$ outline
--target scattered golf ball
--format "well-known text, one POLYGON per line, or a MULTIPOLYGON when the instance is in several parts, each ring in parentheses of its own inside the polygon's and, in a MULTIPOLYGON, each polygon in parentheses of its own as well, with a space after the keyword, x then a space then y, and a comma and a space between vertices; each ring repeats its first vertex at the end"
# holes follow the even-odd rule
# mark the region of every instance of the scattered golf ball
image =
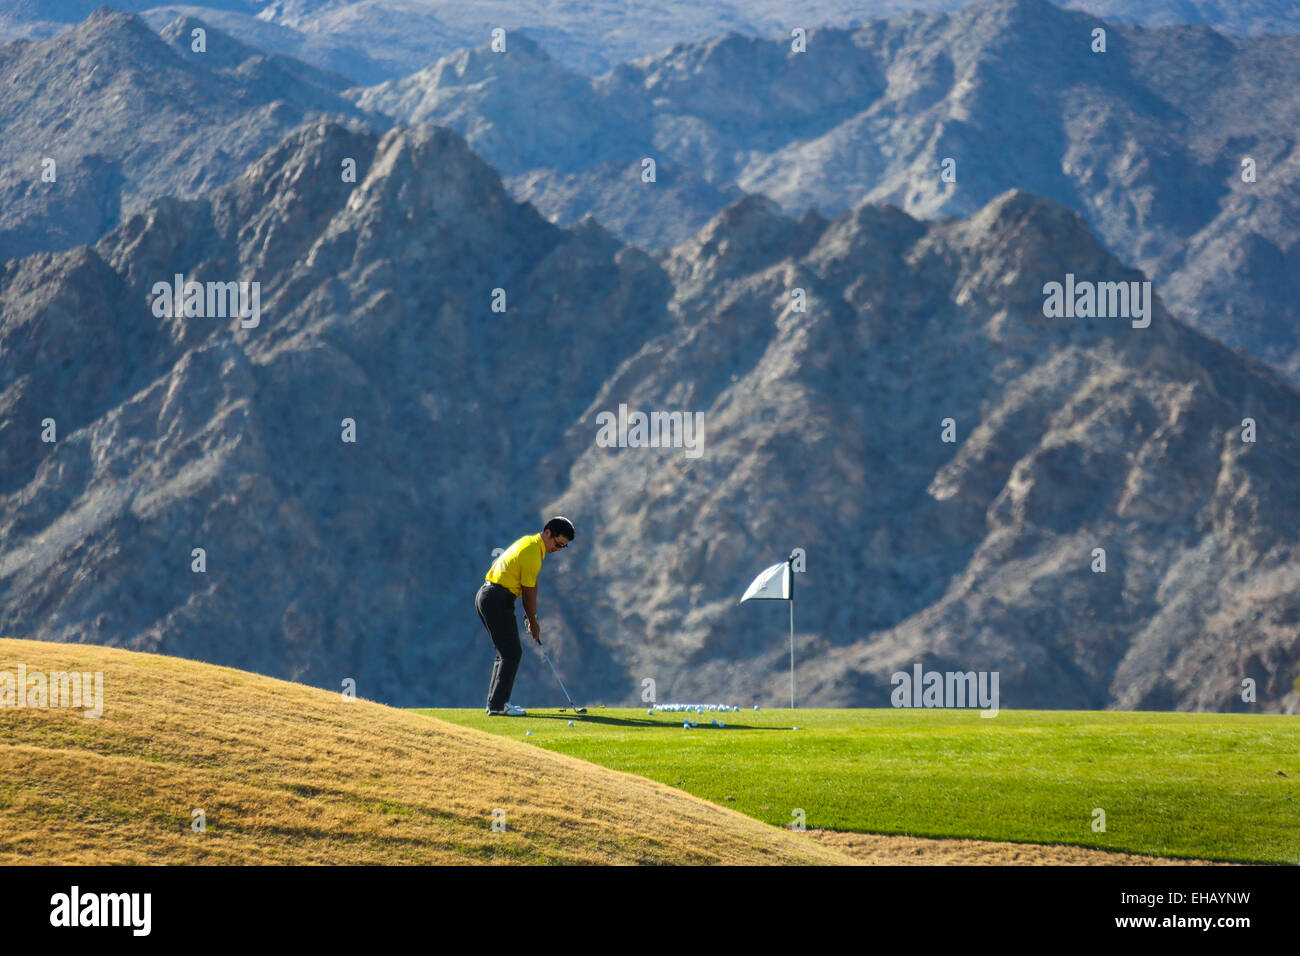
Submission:
POLYGON ((647 714, 653 716, 654 711, 653 708, 647 710, 647 714))
POLYGON ((684 720, 683 727, 685 729, 689 729, 691 725, 689 720, 685 721, 684 720))
POLYGON ((531 731, 527 731, 526 734, 526 736, 532 736, 532 732, 531 731))
POLYGON ((792 729, 796 731, 800 729, 796 726, 792 728, 792 729))
POLYGON ((754 705, 754 709, 755 711, 759 711, 760 709, 759 705, 754 705))
POLYGON ((572 727, 573 725, 574 727, 574 721, 570 720, 569 722, 568 720, 568 726, 572 727))
POLYGON ((725 723, 719 721, 718 724, 719 727, 725 727, 725 723))

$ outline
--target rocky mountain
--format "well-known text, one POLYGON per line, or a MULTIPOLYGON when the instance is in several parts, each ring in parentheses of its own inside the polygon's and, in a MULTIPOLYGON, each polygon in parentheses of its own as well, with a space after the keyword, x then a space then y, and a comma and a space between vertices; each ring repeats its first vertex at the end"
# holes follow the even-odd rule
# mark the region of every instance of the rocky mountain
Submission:
POLYGON ((255 50, 191 17, 178 18, 159 34, 135 16, 101 7, 73 30, 54 39, 17 41, 0 47, 0 126, 6 133, 0 140, 0 260, 42 251, 57 251, 94 241, 156 196, 193 197, 238 176, 250 162, 305 121, 328 116, 383 128, 388 121, 366 115, 338 95, 350 81, 281 55, 255 50), (205 29, 201 52, 193 30, 205 29))
MULTIPOLYGON (((965 6, 967 0, 812 0, 794 5, 783 0, 728 0, 707 4, 670 0, 650 6, 589 3, 556 4, 540 0, 478 0, 471 4, 431 0, 196 0, 183 4, 159 4, 152 0, 115 0, 114 7, 139 13, 158 30, 182 13, 196 15, 249 44, 297 57, 318 66, 346 74, 359 83, 372 84, 413 73, 439 57, 483 43, 492 27, 527 31, 564 55, 567 64, 592 76, 627 60, 658 54, 675 43, 700 40, 729 31, 770 39, 789 35, 791 27, 845 26, 913 11, 952 12, 965 6)), ((1071 0, 1066 6, 1110 19, 1152 26, 1196 24, 1239 35, 1300 32, 1300 8, 1289 0, 1147 0, 1139 5, 1119 0, 1071 0)), ((85 18, 100 0, 9 0, 0 11, 0 39, 52 37, 85 18)))
POLYGON ((756 571, 802 547, 809 568, 796 585, 796 658, 806 704, 886 706, 897 671, 997 671, 1006 706, 1244 710, 1241 681, 1252 678, 1275 705, 1295 708, 1292 684, 1300 651, 1300 599, 1295 484, 1287 465, 1298 453, 1298 394, 1269 369, 1193 332, 1157 303, 1148 328, 1120 319, 1045 318, 1043 285, 1069 275, 1109 282, 1140 279, 1101 248, 1076 214, 1025 193, 1011 191, 965 220, 926 224, 890 207, 864 204, 828 223, 812 212, 795 221, 756 196, 732 207, 663 260, 680 324, 650 342, 611 379, 551 460, 569 479, 556 508, 583 514, 597 539, 573 554, 577 581, 624 669, 670 687, 677 699, 745 697, 759 674, 768 701, 787 693, 784 604, 735 605, 756 571), (673 451, 592 448, 593 416, 619 402, 635 409, 701 409, 706 423, 706 453, 694 462, 673 451), (1267 444, 1242 442, 1245 418, 1271 422, 1267 444), (790 291, 807 289, 808 312, 792 311, 790 291), (955 442, 942 442, 943 423, 951 419, 955 442))
POLYGON ((352 676, 363 695, 387 700, 478 699, 487 671, 471 600, 492 553, 534 524, 541 500, 525 476, 626 353, 655 327, 667 289, 645 254, 621 246, 593 223, 562 231, 508 196, 496 175, 450 130, 430 128, 378 137, 331 123, 302 128, 254 164, 241 179, 198 200, 158 199, 94 246, 9 262, 0 277, 0 352, 6 356, 0 381, 0 547, 1 631, 140 647, 232 664, 332 687, 352 676), (179 274, 194 282, 259 282, 258 321, 172 316, 154 288, 179 274), (56 422, 58 443, 46 444, 34 430, 47 416, 56 422), (496 287, 507 290, 508 313, 491 310, 496 287), (206 549, 206 573, 192 571, 193 548, 206 549), (343 442, 344 419, 355 420, 357 442, 343 442), (360 170, 355 184, 340 175, 348 159, 360 170))
POLYGON ((1105 18, 1155 27, 1182 25, 1209 26, 1217 31, 1246 36, 1300 32, 1300 9, 1286 0, 1239 0, 1158 0, 1135 5, 1124 0, 1075 0, 1064 5, 1105 18))
MULTIPOLYGON (((1300 383, 1300 316, 1293 259, 1300 187, 1300 154, 1287 131, 1300 123, 1300 99, 1281 91, 1300 87, 1300 36, 1230 39, 1197 27, 1149 30, 1110 24, 1108 53, 1091 52, 1092 18, 1036 0, 981 0, 954 14, 913 14, 850 29, 813 29, 808 53, 793 55, 784 41, 729 34, 673 47, 593 79, 575 70, 564 47, 556 59, 525 32, 511 32, 506 56, 481 47, 456 51, 415 75, 339 95, 350 81, 282 54, 265 54, 186 14, 152 34, 136 17, 101 8, 68 35, 0 47, 0 66, 12 77, 0 99, 0 117, 15 134, 0 141, 0 258, 91 242, 157 195, 191 197, 231 179, 253 158, 304 119, 346 116, 377 130, 389 128, 389 117, 452 126, 505 175, 510 192, 562 227, 591 214, 619 238, 655 250, 679 243, 744 194, 767 194, 793 216, 810 207, 832 216, 863 201, 888 202, 924 218, 969 214, 1009 188, 1028 189, 1080 210, 1110 249, 1154 277, 1171 309, 1204 331, 1270 362, 1300 383), (656 159, 655 182, 643 182, 643 158, 656 159), (192 50, 193 30, 207 30, 205 51, 192 50)), ((268 9, 232 0, 211 13, 242 17, 268 9)), ((310 18, 325 6, 277 7, 282 18, 310 18)), ((341 4, 329 10, 361 17, 362 7, 341 4)))
MULTIPOLYGON (((801 703, 885 706, 893 668, 998 669, 1003 706, 1286 710, 1300 647, 1300 562, 1292 465, 1300 448, 1300 395, 1270 369, 1186 327, 1064 207, 1020 191, 1001 194, 967 218, 925 222, 892 207, 864 202, 830 220, 813 210, 792 218, 763 196, 736 201, 676 248, 653 256, 617 240, 590 217, 563 229, 510 196, 499 176, 451 129, 426 125, 379 134, 325 121, 298 128, 230 183, 193 199, 156 199, 94 245, 4 263, 0 279, 0 634, 118 645, 230 664, 333 688, 352 677, 361 695, 399 704, 481 704, 491 655, 470 601, 492 554, 557 510, 576 520, 576 544, 543 566, 543 633, 569 683, 590 701, 635 702, 647 676, 661 698, 780 702, 785 691, 785 608, 735 602, 756 571, 803 547, 796 619, 801 703), (698 421, 695 445, 602 441, 601 421, 624 407, 698 421), (1133 282, 1132 298, 1107 318, 1053 318, 1044 285, 1133 282), (260 283, 240 319, 221 312, 224 283, 260 283), (167 300, 176 281, 200 284, 178 318, 167 300), (1258 702, 1240 701, 1244 678, 1258 682, 1258 702)), ((515 699, 552 702, 550 672, 528 660, 515 699)), ((1097 300, 1118 308, 1119 285, 1097 300)))
POLYGON ((1300 36, 1233 38, 1199 27, 1146 29, 1107 22, 1039 0, 978 0, 955 14, 910 14, 849 29, 811 30, 806 53, 791 53, 789 41, 730 34, 676 45, 591 79, 519 34, 503 56, 483 47, 457 53, 412 76, 349 93, 358 104, 408 122, 427 121, 452 126, 505 175, 512 191, 562 226, 591 210, 618 237, 654 250, 686 239, 741 192, 768 195, 794 216, 811 207, 833 216, 864 202, 886 202, 922 218, 971 214, 1008 189, 1027 189, 1079 210, 1110 250, 1153 277, 1170 309, 1207 332, 1278 366, 1300 384, 1300 317, 1294 268, 1300 154, 1293 131, 1300 121, 1300 36), (640 180, 640 160, 649 155, 667 170, 652 188, 640 180), (1093 52, 1093 29, 1106 30, 1106 52, 1093 52), (656 212, 653 188, 669 194, 656 212))

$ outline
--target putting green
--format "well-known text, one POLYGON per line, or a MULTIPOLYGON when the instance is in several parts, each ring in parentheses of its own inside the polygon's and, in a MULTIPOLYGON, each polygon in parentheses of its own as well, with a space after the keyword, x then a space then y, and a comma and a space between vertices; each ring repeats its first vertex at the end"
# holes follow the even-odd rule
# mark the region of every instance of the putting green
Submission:
POLYGON ((689 715, 701 726, 684 730, 683 714, 593 707, 585 718, 553 710, 532 710, 527 718, 489 718, 480 710, 420 710, 416 711, 657 780, 781 827, 801 819, 806 827, 872 833, 1064 844, 1145 854, 1251 862, 1300 864, 1300 719, 1286 716, 1138 712, 1002 711, 995 718, 982 718, 974 710, 763 710, 689 715))

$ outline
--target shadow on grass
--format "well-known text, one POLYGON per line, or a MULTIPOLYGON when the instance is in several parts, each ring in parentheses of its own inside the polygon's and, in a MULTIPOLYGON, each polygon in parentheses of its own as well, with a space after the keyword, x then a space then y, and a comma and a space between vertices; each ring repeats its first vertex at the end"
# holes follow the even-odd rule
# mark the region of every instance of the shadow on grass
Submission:
MULTIPOLYGON (((527 719, 572 720, 578 722, 630 727, 659 728, 670 730, 682 730, 682 723, 648 718, 619 718, 589 713, 585 715, 577 715, 570 712, 548 713, 530 709, 527 719)), ((701 722, 695 730, 760 730, 777 731, 790 730, 784 727, 758 726, 727 723, 722 728, 701 722)))

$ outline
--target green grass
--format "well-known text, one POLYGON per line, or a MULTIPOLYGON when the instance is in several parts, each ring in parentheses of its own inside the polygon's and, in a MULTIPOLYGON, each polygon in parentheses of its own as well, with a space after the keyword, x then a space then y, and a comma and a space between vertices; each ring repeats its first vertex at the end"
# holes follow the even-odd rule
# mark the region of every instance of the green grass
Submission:
POLYGON ((807 827, 870 833, 1065 844, 1146 854, 1247 862, 1300 863, 1300 718, 1283 716, 1136 712, 1004 711, 986 720, 972 710, 771 710, 692 715, 702 726, 686 731, 680 714, 597 708, 584 717, 534 709, 528 718, 489 718, 480 710, 420 710, 416 711, 663 782, 777 826, 790 826, 796 809, 804 810, 807 827), (1094 808, 1105 810, 1105 832, 1093 832, 1094 808), (710 726, 715 716, 728 726, 710 726))

